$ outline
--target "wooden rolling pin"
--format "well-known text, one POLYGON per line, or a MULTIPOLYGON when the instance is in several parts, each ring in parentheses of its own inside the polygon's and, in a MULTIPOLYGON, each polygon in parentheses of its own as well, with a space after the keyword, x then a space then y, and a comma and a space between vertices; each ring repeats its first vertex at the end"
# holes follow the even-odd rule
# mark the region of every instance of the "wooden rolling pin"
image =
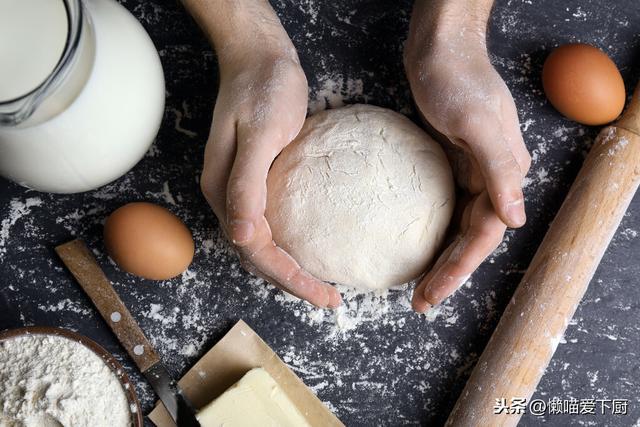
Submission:
POLYGON ((620 120, 601 131, 560 209, 473 371, 446 424, 455 427, 516 426, 522 414, 494 414, 497 399, 505 398, 508 406, 512 398, 526 398, 528 403, 553 355, 576 309, 640 182, 640 89, 636 88, 632 101, 620 120))

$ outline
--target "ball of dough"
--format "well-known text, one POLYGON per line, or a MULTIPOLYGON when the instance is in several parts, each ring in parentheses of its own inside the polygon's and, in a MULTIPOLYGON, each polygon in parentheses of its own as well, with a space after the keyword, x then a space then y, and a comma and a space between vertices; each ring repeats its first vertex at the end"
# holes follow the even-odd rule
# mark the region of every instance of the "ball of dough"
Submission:
POLYGON ((455 200, 452 172, 443 150, 432 138, 405 116, 390 110, 368 105, 354 105, 318 113, 308 118, 297 138, 283 150, 272 166, 267 179, 268 192, 266 216, 272 230, 274 241, 296 259, 301 266, 319 279, 363 289, 383 289, 415 279, 426 269, 442 242, 453 212, 455 200))

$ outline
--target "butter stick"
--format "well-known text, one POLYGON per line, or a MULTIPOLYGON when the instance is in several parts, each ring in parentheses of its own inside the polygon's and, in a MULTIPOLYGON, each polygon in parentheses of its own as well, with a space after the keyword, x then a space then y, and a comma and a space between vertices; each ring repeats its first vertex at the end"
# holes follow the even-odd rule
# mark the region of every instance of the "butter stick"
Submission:
POLYGON ((235 384, 216 399, 203 408, 196 416, 202 427, 250 427, 261 426, 268 427, 272 426, 285 427, 312 427, 271 376, 262 368, 254 368, 248 372, 235 384))

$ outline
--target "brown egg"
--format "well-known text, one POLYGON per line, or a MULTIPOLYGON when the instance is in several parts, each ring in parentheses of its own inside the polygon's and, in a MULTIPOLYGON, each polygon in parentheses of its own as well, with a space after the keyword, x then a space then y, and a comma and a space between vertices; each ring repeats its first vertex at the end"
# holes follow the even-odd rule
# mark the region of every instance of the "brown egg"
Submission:
POLYGON ((614 62, 603 52, 597 48, 586 44, 567 44, 557 48, 549 55, 544 64, 542 75, 543 86, 546 96, 554 107, 565 116, 577 122, 588 125, 602 125, 610 122, 619 116, 623 109, 626 97, 624 83, 619 71, 614 62))
POLYGON ((111 257, 121 269, 144 278, 156 280, 165 280, 176 276, 185 271, 192 261, 195 249, 191 232, 180 219, 168 210, 155 204, 143 202, 136 202, 124 205, 113 212, 108 218, 105 224, 104 233, 105 244, 108 252, 111 257))

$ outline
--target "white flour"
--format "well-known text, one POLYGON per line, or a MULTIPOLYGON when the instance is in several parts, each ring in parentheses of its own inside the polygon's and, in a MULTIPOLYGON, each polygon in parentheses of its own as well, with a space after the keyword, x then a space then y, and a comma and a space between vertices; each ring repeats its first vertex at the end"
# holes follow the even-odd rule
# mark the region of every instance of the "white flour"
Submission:
POLYGON ((318 77, 318 88, 309 101, 309 113, 314 114, 327 108, 336 108, 345 105, 345 100, 352 100, 359 96, 363 96, 363 83, 362 79, 345 78, 344 76, 339 74, 332 76, 326 75, 318 77))
POLYGON ((104 426, 115 427, 131 425, 131 416, 127 400, 120 383, 109 367, 94 353, 79 343, 63 337, 38 335, 32 335, 10 339, 0 344, 0 427, 77 427, 88 426, 95 427, 104 426))
POLYGON ((14 199, 9 202, 10 209, 8 217, 4 218, 0 224, 0 258, 7 252, 6 244, 10 236, 10 229, 21 219, 28 216, 31 212, 31 207, 38 207, 42 205, 42 200, 34 197, 25 198, 24 202, 18 199, 14 199))

